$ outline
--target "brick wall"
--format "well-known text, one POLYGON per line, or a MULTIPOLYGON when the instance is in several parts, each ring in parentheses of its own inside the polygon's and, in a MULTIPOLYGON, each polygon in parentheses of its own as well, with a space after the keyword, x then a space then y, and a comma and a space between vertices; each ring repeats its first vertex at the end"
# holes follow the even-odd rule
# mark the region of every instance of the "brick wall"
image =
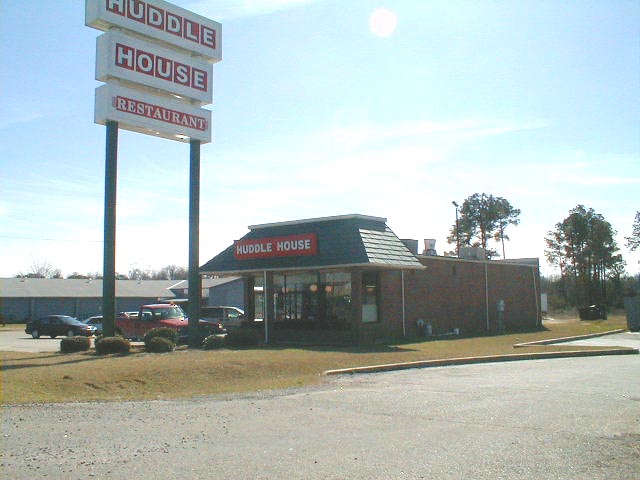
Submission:
MULTIPOLYGON (((501 299, 505 301, 504 322, 506 329, 534 327, 540 323, 539 298, 540 286, 539 271, 536 266, 497 262, 468 261, 443 257, 420 257, 421 262, 428 268, 424 270, 410 270, 404 272, 405 296, 405 328, 408 337, 418 336, 421 332, 416 323, 418 319, 431 322, 434 334, 447 333, 458 327, 463 334, 474 334, 498 330, 497 302, 501 299)), ((369 342, 378 338, 403 337, 402 312, 402 275, 400 271, 383 271, 380 277, 380 321, 376 324, 360 325, 360 341, 369 342)))

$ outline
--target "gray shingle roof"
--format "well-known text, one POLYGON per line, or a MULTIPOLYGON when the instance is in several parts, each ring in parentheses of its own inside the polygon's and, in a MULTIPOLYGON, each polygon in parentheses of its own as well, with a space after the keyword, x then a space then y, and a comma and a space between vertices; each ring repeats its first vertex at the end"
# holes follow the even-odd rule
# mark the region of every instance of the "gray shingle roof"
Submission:
POLYGON ((317 255, 302 256, 255 258, 240 260, 234 257, 234 245, 230 246, 200 268, 200 272, 238 273, 251 271, 324 268, 356 265, 384 267, 424 268, 418 260, 386 225, 384 218, 359 215, 341 216, 302 220, 253 226, 249 227, 251 231, 240 240, 247 240, 313 233, 317 236, 317 255))
POLYGON ((408 249, 404 243, 387 227, 385 231, 381 231, 360 229, 359 231, 368 259, 371 264, 397 266, 416 266, 421 265, 417 259, 408 249))
MULTIPOLYGON (((0 278, 0 298, 30 298, 34 297, 49 298, 98 298, 102 297, 102 280, 70 279, 10 278, 0 278)), ((130 297, 135 298, 170 298, 175 296, 168 288, 177 282, 173 280, 144 280, 140 282, 133 280, 116 280, 116 296, 120 298, 130 297)))

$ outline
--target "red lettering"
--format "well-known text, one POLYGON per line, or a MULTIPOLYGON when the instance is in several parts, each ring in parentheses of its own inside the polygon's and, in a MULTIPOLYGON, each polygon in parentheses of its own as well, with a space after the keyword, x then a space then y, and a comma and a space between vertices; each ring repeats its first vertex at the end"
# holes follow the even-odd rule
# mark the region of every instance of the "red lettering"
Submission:
POLYGON ((200 43, 205 46, 215 49, 216 47, 216 34, 215 30, 209 28, 201 25, 201 38, 200 43))
MULTIPOLYGON (((100 0, 105 2, 106 11, 146 25, 158 30, 169 33, 183 39, 214 50, 216 49, 217 31, 209 26, 154 5, 144 0, 100 0)), ((129 28, 131 28, 125 24, 120 25, 129 28)))
POLYGON ((111 12, 124 16, 125 12, 125 0, 107 0, 106 9, 111 12))
POLYGON ((205 71, 194 68, 192 68, 192 79, 191 86, 196 89, 203 91, 207 91, 207 74, 205 71))
POLYGON ((166 17, 166 31, 177 36, 182 36, 182 17, 167 12, 166 17))
POLYGON ((156 56, 156 62, 155 75, 156 77, 171 81, 173 72, 173 62, 160 56, 156 56))
POLYGON ((189 40, 198 43, 199 41, 199 35, 200 25, 197 23, 186 19, 184 20, 185 28, 184 37, 189 40))
POLYGON ((174 62, 174 82, 182 85, 189 86, 190 82, 189 67, 186 65, 176 62, 174 62))
POLYGON ((128 2, 127 17, 136 21, 143 23, 145 22, 145 9, 146 3, 140 0, 129 0, 128 2))
POLYGON ((114 107, 120 111, 161 121, 202 131, 206 131, 207 122, 205 118, 147 103, 128 98, 118 96, 113 99, 114 107))
POLYGON ((147 24, 160 30, 164 30, 165 26, 165 10, 149 5, 147 7, 147 24))
POLYGON ((154 57, 152 54, 139 50, 138 49, 136 57, 136 71, 150 75, 152 75, 154 71, 154 57))
POLYGON ((115 65, 124 68, 132 70, 134 69, 134 65, 135 49, 122 44, 117 43, 116 46, 116 50, 115 54, 116 56, 115 61, 115 65))
POLYGON ((310 233, 305 234, 293 235, 280 237, 256 239, 242 240, 236 241, 234 245, 234 255, 236 259, 240 260, 269 257, 302 256, 313 255, 317 254, 317 239, 316 234, 310 233))

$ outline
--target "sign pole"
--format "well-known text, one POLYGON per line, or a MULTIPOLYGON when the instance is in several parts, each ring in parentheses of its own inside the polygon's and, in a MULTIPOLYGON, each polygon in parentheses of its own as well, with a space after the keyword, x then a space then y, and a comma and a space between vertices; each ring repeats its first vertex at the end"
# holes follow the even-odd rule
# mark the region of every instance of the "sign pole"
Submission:
POLYGON ((189 200, 189 254, 188 286, 189 347, 198 347, 198 330, 200 314, 201 298, 201 278, 199 272, 199 214, 200 192, 200 140, 190 139, 190 177, 189 200))
POLYGON ((105 184, 104 217, 103 289, 103 303, 102 307, 103 323, 103 332, 105 337, 112 337, 115 332, 115 252, 116 226, 116 206, 117 172, 118 124, 114 121, 106 121, 105 184))

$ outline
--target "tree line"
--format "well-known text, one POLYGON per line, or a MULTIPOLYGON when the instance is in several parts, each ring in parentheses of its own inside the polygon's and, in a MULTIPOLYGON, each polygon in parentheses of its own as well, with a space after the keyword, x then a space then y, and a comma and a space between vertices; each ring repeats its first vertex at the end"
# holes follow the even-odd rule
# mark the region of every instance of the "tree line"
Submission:
MULTIPOLYGON (((126 274, 122 274, 116 273, 116 279, 121 280, 183 280, 187 279, 188 273, 187 269, 183 267, 175 265, 168 265, 158 270, 148 269, 133 268, 126 274)), ((55 278, 60 279, 64 278, 71 279, 103 279, 102 273, 98 272, 94 272, 84 273, 74 272, 64 277, 60 269, 54 267, 46 261, 39 261, 33 263, 26 273, 20 272, 15 276, 21 278, 55 278)))

